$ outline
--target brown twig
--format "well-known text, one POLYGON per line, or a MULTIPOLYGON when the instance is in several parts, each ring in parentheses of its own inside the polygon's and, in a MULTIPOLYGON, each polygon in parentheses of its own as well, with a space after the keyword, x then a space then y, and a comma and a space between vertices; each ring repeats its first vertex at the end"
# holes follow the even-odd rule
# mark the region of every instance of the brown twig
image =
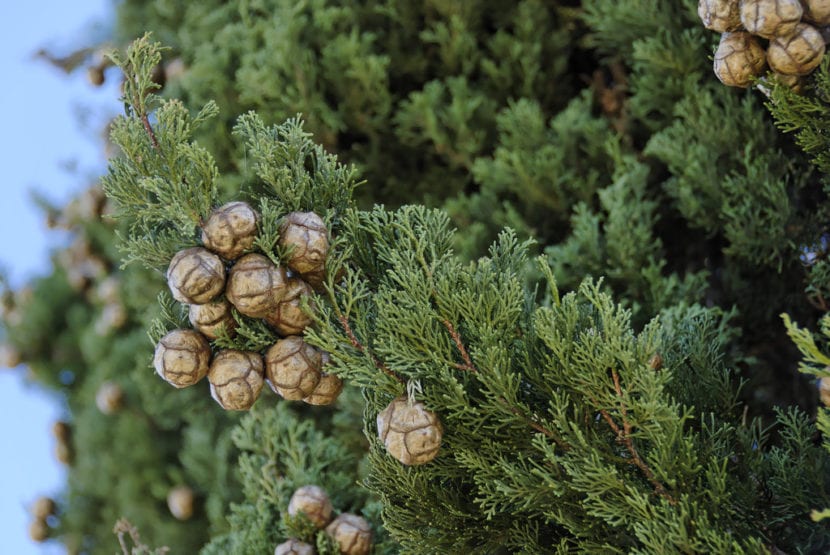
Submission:
MULTIPOLYGON (((631 463, 638 467, 647 479, 653 486, 657 493, 668 500, 672 504, 676 504, 677 500, 667 492, 665 488, 656 478, 653 472, 647 464, 643 461, 635 447, 631 435, 632 428, 627 416, 627 409, 622 399, 622 391, 619 376, 614 368, 611 370, 615 391, 617 396, 620 400, 620 409, 623 425, 622 429, 605 409, 600 409, 600 413, 604 419, 615 433, 618 441, 624 445, 632 458, 631 463)), ((598 405, 596 401, 592 399, 593 402, 598 405)))
POLYGON ((441 321, 447 329, 451 336, 464 361, 464 364, 453 364, 456 368, 474 372, 478 372, 471 359, 471 358, 464 345, 459 334, 449 320, 445 319, 441 321))
POLYGON ((146 132, 149 136, 154 148, 158 150, 159 148, 159 144, 148 118, 147 114, 142 113, 140 117, 146 132))
POLYGON ((131 70, 128 77, 127 72, 125 68, 125 78, 128 79, 132 87, 132 97, 133 107, 142 123, 145 130, 149 137, 154 148, 158 151, 159 147, 158 140, 150 123, 148 115, 145 110, 145 106, 144 102, 147 95, 147 91, 138 90, 140 85, 139 80, 134 71, 131 70))
MULTIPOLYGON (((352 345, 362 353, 367 354, 365 346, 358 340, 350 326, 347 318, 340 313, 337 317, 348 337, 352 345)), ((394 378, 400 383, 405 384, 406 381, 380 361, 372 354, 368 353, 375 366, 386 374, 394 378)))
MULTIPOLYGON (((511 412, 522 419, 532 428, 550 438, 561 448, 566 451, 571 447, 554 432, 546 428, 528 416, 523 413, 517 408, 509 404, 505 397, 500 397, 498 401, 511 412)), ((445 319, 441 321, 450 334, 465 364, 454 363, 453 366, 460 369, 478 373, 478 370, 473 363, 471 358, 458 332, 449 320, 445 319)))
POLYGON ((545 427, 515 407, 510 405, 504 397, 500 397, 499 400, 501 404, 507 408, 510 412, 519 417, 527 423, 527 425, 551 439, 563 450, 570 450, 571 446, 553 431, 545 427))

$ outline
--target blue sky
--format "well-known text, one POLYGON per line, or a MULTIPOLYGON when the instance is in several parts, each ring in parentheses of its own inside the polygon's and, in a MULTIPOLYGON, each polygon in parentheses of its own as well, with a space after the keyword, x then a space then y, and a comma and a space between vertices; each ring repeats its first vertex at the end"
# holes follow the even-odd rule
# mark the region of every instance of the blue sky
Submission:
MULTIPOLYGON (((106 29, 112 20, 110 0, 81 0, 73 2, 47 0, 39 2, 6 2, 3 8, 5 25, 0 37, 0 73, 4 84, 0 89, 0 104, 4 109, 0 155, 3 171, 0 207, 0 261, 16 286, 49 269, 48 250, 66 241, 66 237, 46 229, 44 218, 34 207, 28 196, 33 188, 60 204, 87 186, 106 168, 99 128, 119 109, 115 85, 93 90, 82 72, 70 78, 43 63, 32 59, 32 53, 42 46, 63 54, 107 36, 106 29)), ((28 539, 29 516, 26 510, 39 495, 59 495, 66 475, 53 455, 55 445, 50 433, 52 424, 63 413, 59 401, 25 380, 25 368, 12 370, 0 369, 0 431, 3 447, 0 461, 0 552, 18 555, 64 553, 58 545, 36 545, 28 539)))

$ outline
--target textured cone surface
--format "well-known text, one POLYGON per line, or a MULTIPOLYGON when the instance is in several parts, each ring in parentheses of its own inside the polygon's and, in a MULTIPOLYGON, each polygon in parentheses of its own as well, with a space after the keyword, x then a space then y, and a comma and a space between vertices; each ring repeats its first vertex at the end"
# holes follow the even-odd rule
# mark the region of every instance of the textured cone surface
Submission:
POLYGON ((733 31, 739 28, 741 24, 740 7, 738 0, 699 0, 698 9, 698 15, 706 28, 718 32, 724 32, 733 31))
POLYGON ((321 291, 324 289, 325 278, 326 276, 325 268, 318 269, 320 270, 300 274, 303 280, 311 286, 314 290, 321 291))
POLYGON ((257 234, 257 224, 260 217, 251 206, 244 202, 231 202, 215 210, 208 219, 203 228, 201 238, 204 246, 228 260, 234 260, 252 246, 257 234))
POLYGON ((236 326, 236 322, 233 317, 230 303, 225 299, 221 299, 202 304, 194 304, 189 306, 189 320, 192 326, 209 339, 213 340, 218 338, 220 329, 224 328, 229 335, 233 335, 236 326))
POLYGON ((170 513, 177 519, 182 521, 190 519, 193 514, 194 502, 194 494, 191 488, 184 486, 177 486, 170 490, 167 497, 167 502, 170 513))
POLYGON ((283 336, 298 335, 313 321, 312 317, 304 312, 302 308, 303 297, 309 297, 312 292, 311 288, 304 280, 297 278, 288 278, 285 296, 273 312, 266 315, 266 321, 283 336))
POLYGON ((795 30, 802 17, 803 9, 799 0, 742 0, 740 4, 741 16, 741 21, 748 32, 769 39, 790 34, 795 30))
POLYGON ((199 247, 195 247, 178 252, 172 259, 167 272, 168 285, 174 298, 182 303, 191 304, 202 304, 214 299, 223 289, 225 285, 225 268, 221 259, 206 249, 199 247))
POLYGON ((316 551, 313 546, 299 540, 292 538, 283 543, 278 545, 275 550, 274 555, 315 555, 316 551))
POLYGON ((185 329, 177 329, 166 334, 159 342, 156 348, 153 362, 155 369, 159 376, 175 387, 180 388, 195 384, 207 375, 209 367, 211 352, 210 346, 206 338, 197 331, 185 329))
POLYGON ((825 44, 820 32, 815 27, 800 22, 793 34, 771 40, 768 48, 767 57, 770 67, 777 72, 787 75, 805 75, 811 72, 820 63, 825 51, 825 44))
POLYGON ((291 336, 279 341, 269 348, 265 356, 267 377, 270 385, 276 393, 289 400, 299 400, 311 394, 319 383, 321 377, 322 353, 297 336, 291 336))
POLYGON ((288 509, 288 513, 292 516, 296 516, 301 513, 305 515, 317 528, 324 528, 331 520, 333 508, 328 495, 321 487, 314 485, 309 485, 298 488, 293 494, 289 502, 288 509))
POLYGON ((335 375, 323 372, 317 386, 311 394, 303 399, 304 402, 313 405, 330 405, 336 401, 343 389, 344 385, 342 379, 335 375))
POLYGON ((285 295, 287 278, 284 269, 275 265, 266 256, 258 254, 248 254, 239 259, 235 265, 231 268, 226 293, 227 298, 241 313, 251 317, 261 318, 274 311, 285 295))
POLYGON ((56 505, 54 500, 48 497, 39 497, 32 506, 32 515, 35 519, 44 520, 55 513, 56 509, 56 505))
POLYGON ((721 82, 728 86, 745 87, 749 86, 754 78, 760 76, 766 64, 765 53, 757 38, 746 32, 723 33, 714 57, 714 71, 721 82))
POLYGON ((208 374, 208 378, 212 397, 224 408, 228 410, 247 410, 254 404, 260 393, 264 383, 262 358, 258 353, 233 350, 225 350, 218 353, 211 364, 208 374))
POLYGON ((123 390, 117 383, 111 382, 103 382, 100 386, 96 394, 96 405, 103 414, 110 415, 116 412, 121 408, 123 401, 123 390))
POLYGON ((804 10, 803 19, 806 21, 822 26, 830 24, 830 0, 802 0, 801 2, 804 10))
POLYGON ((313 212, 292 212, 287 215, 280 227, 280 234, 279 245, 290 250, 286 264, 294 271, 300 274, 317 273, 324 270, 329 247, 328 232, 322 219, 313 212))
POLYGON ((379 437, 384 443, 387 450, 394 458, 407 465, 415 465, 424 464, 434 459, 438 452, 441 444, 443 429, 437 415, 433 412, 426 409, 421 401, 410 405, 405 397, 400 397, 392 401, 388 407, 377 415, 377 424, 379 437))
POLYGON ((340 553, 346 555, 365 555, 370 552, 372 544, 372 536, 371 529, 367 521, 362 517, 349 513, 342 513, 326 527, 326 533, 338 543, 340 549, 340 553))

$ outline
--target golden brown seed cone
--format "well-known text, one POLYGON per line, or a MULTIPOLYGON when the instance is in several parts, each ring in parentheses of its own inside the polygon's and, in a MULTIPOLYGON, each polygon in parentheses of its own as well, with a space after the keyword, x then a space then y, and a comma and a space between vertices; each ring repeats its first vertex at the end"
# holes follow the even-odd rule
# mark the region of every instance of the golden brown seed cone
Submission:
POLYGON ((230 270, 226 292, 227 300, 233 304, 240 313, 256 318, 263 318, 275 310, 278 305, 283 299, 287 291, 287 276, 284 269, 275 265, 270 259, 260 254, 253 253, 242 256, 230 270))
POLYGON ((799 0, 740 0, 741 21, 746 31, 763 38, 772 39, 778 36, 783 36, 793 33, 803 14, 803 9, 799 0))
POLYGON ((757 38, 746 32, 723 33, 717 50, 714 56, 714 71, 719 80, 726 85, 738 87, 748 87, 754 79, 761 75, 766 65, 765 53, 757 38))
POLYGON ((31 513, 33 517, 38 520, 44 520, 50 516, 55 514, 56 509, 56 505, 54 500, 48 497, 42 496, 37 499, 33 504, 31 513))
POLYGON ((313 405, 329 405, 334 403, 342 392, 344 385, 343 380, 336 375, 323 372, 317 386, 311 394, 303 399, 304 402, 313 405))
POLYGON ((95 397, 96 405, 101 412, 106 415, 111 415, 120 410, 123 405, 124 395, 123 391, 120 385, 111 381, 106 381, 100 385, 95 397))
POLYGON ((201 247, 194 247, 177 252, 172 259, 167 272, 168 285, 174 298, 180 302, 187 304, 202 304, 212 300, 221 293, 225 286, 225 265, 217 255, 201 247))
POLYGON ((819 394, 821 402, 827 407, 830 407, 830 377, 824 377, 820 379, 819 386, 819 394))
POLYGON ((245 351, 225 350, 216 354, 210 366, 208 377, 212 397, 226 410, 248 410, 256 401, 261 391, 264 382, 262 357, 258 353, 245 351))
POLYGON ((259 215, 248 203, 237 201, 228 203, 214 210, 203 226, 201 238, 205 247, 228 260, 234 260, 240 257, 244 251, 251 248, 257 235, 257 227, 259 220, 259 215))
POLYGON ((60 462, 66 465, 72 464, 72 453, 69 444, 61 442, 56 444, 54 451, 55 458, 60 462))
POLYGON ((796 26, 796 30, 790 35, 779 37, 770 42, 767 52, 767 59, 771 68, 776 72, 786 75, 806 75, 818 66, 825 53, 825 42, 820 32, 814 27, 808 24, 801 23, 796 26))
POLYGON ((299 274, 316 274, 324 271, 329 248, 328 231, 322 219, 313 212, 293 212, 286 215, 280 227, 280 236, 278 244, 283 248, 290 251, 285 262, 290 269, 299 274))
POLYGON ((225 299, 218 299, 207 303, 198 305, 194 304, 189 306, 189 320, 192 326, 208 339, 213 340, 217 339, 219 336, 220 329, 224 329, 232 338, 235 334, 237 323, 233 316, 230 303, 225 299))
POLYGON ((341 554, 348 555, 366 555, 371 551, 372 543, 372 532, 368 522, 362 517, 349 513, 340 513, 326 528, 326 533, 336 541, 339 545, 341 554))
POLYGON ((292 538, 278 545, 275 549, 274 555, 316 555, 316 551, 313 546, 297 539, 292 538))
POLYGON ((322 356, 321 352, 309 345, 300 336, 290 336, 278 341, 266 352, 265 358, 268 383, 275 392, 287 400, 299 400, 313 393, 321 378, 322 356))
MULTIPOLYGON (((313 290, 305 281, 295 277, 287 279, 285 296, 275 309, 265 317, 266 321, 283 336, 301 335, 305 328, 311 324, 313 320, 312 316, 304 311, 302 306, 304 298, 310 299, 313 290)), ((310 304, 310 309, 314 306, 310 304)))
POLYGON ((803 20, 814 24, 820 26, 830 25, 830 0, 800 0, 804 9, 803 20))
POLYGON ((377 417, 378 435, 390 454, 405 465, 418 465, 427 463, 437 456, 442 440, 443 428, 437 414, 426 409, 422 402, 409 403, 406 397, 400 397, 393 400, 377 417))
POLYGON ((52 433, 55 438, 60 441, 65 442, 69 440, 71 433, 71 428, 69 423, 61 421, 56 421, 52 427, 52 433))
POLYGON ((292 516, 303 514, 318 528, 324 528, 331 520, 333 508, 329 496, 323 488, 315 485, 308 485, 299 488, 293 493, 288 506, 288 513, 292 516))
POLYGON ((188 520, 192 517, 194 510, 194 500, 195 496, 193 491, 189 486, 181 485, 170 489, 167 496, 167 500, 168 508, 172 516, 178 520, 184 521, 188 520))
POLYGON ((49 535, 49 528, 45 521, 40 519, 37 519, 30 523, 29 530, 29 536, 32 541, 40 543, 48 539, 49 535))
POLYGON ((723 33, 740 29, 741 23, 739 2, 736 0, 699 0, 698 7, 698 14, 702 22, 707 29, 723 33))
POLYGON ((211 353, 210 345, 205 337, 197 331, 188 329, 177 329, 169 332, 160 340, 155 350, 153 363, 157 374, 173 386, 179 388, 187 387, 197 383, 206 376, 209 368, 211 353))

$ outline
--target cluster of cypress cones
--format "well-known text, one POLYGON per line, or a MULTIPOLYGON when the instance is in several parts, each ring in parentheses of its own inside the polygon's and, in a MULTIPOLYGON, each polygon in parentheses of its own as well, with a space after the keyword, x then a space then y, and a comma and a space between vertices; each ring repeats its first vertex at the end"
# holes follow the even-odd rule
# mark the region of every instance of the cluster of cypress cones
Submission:
POLYGON ((230 410, 246 410, 253 406, 265 382, 282 398, 320 405, 333 403, 344 386, 339 377, 322 372, 328 356, 305 342, 302 336, 304 329, 313 321, 308 311, 313 289, 322 285, 329 246, 329 234, 323 220, 314 212, 293 212, 284 216, 280 229, 279 245, 287 254, 284 268, 263 254, 251 251, 257 236, 260 215, 245 202, 231 202, 213 211, 202 227, 202 246, 185 249, 173 256, 167 271, 168 284, 174 299, 189 306, 189 320, 194 329, 176 329, 164 336, 157 345, 154 358, 156 373, 177 388, 193 385, 207 375, 212 397, 224 408, 230 410), (263 353, 230 349, 212 351, 209 341, 217 339, 222 333, 233 334, 238 322, 232 309, 245 316, 263 320, 282 337, 263 353))
POLYGON ((825 53, 825 41, 820 29, 830 24, 830 0, 699 0, 698 13, 704 25, 708 29, 723 33, 714 58, 714 72, 725 85, 740 87, 748 87, 765 73, 768 67, 777 79, 797 90, 801 84, 802 77, 812 72, 819 64, 825 53))
MULTIPOLYGON (((369 524, 363 517, 350 513, 342 513, 332 520, 333 506, 328 495, 324 489, 315 485, 309 485, 298 488, 293 494, 289 502, 288 513, 291 517, 298 518, 301 514, 306 518, 318 529, 325 529, 326 534, 336 542, 342 555, 368 555, 372 546, 372 532, 369 524)), ((275 555, 316 555, 315 546, 295 538, 292 538, 276 546, 275 555)))

